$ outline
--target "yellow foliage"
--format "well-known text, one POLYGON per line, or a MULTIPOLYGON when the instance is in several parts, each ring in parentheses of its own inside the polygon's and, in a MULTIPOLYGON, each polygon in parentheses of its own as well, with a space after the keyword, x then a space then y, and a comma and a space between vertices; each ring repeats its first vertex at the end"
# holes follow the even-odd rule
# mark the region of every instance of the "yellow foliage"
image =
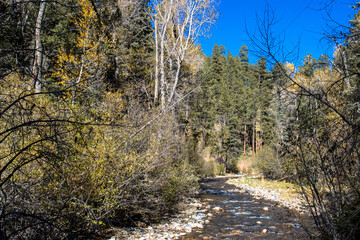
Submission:
POLYGON ((1 99, 4 104, 5 101, 5 103, 17 97, 23 93, 28 89, 31 89, 31 79, 25 78, 26 77, 21 78, 18 73, 13 73, 1 79, 0 90, 0 101, 1 99))
POLYGON ((199 46, 191 45, 187 54, 185 61, 189 66, 191 73, 195 75, 203 66, 205 60, 203 55, 202 53, 202 49, 200 48, 200 44, 199 46))
POLYGON ((285 65, 286 70, 287 69, 290 74, 296 73, 295 72, 295 65, 292 63, 286 62, 285 65))
MULTIPOLYGON (((322 90, 328 92, 329 89, 333 87, 340 78, 339 73, 329 68, 322 68, 320 69, 316 69, 314 72, 313 76, 307 76, 303 74, 300 72, 296 72, 293 79, 298 84, 311 91, 317 91, 322 90)), ((299 87, 293 87, 293 91, 300 91, 299 87)))
MULTIPOLYGON (((313 94, 318 94, 326 96, 326 100, 333 106, 343 105, 345 100, 340 96, 342 96, 341 92, 343 91, 344 87, 344 81, 342 81, 342 76, 341 78, 340 73, 331 68, 319 68, 314 70, 312 76, 307 76, 299 72, 295 73, 293 80, 299 85, 305 88, 313 94)), ((339 120, 338 114, 333 111, 328 111, 326 119, 334 121, 339 120)), ((293 92, 298 94, 302 89, 295 84, 293 84, 287 88, 293 92)))
POLYGON ((104 69, 107 63, 106 53, 101 49, 102 45, 110 46, 111 42, 109 40, 104 34, 105 27, 100 21, 97 16, 90 1, 88 0, 78 0, 78 4, 81 6, 80 17, 72 20, 74 23, 78 31, 76 38, 76 50, 72 49, 69 53, 64 47, 60 47, 56 62, 57 69, 51 73, 51 77, 58 79, 58 84, 64 87, 73 87, 76 85, 77 88, 86 89, 90 84, 89 79, 95 76, 98 71, 104 69))

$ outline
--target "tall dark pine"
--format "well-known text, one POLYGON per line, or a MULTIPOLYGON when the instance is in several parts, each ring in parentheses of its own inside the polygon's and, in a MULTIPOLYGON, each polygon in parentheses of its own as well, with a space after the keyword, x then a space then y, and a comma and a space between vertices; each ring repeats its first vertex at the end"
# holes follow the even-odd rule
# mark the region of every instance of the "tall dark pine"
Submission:
POLYGON ((116 85, 125 94, 127 99, 135 99, 148 106, 151 99, 151 70, 153 65, 152 61, 153 47, 153 32, 150 15, 151 13, 150 0, 138 0, 123 10, 131 13, 127 19, 123 19, 122 24, 119 28, 117 34, 119 38, 116 53, 116 85))

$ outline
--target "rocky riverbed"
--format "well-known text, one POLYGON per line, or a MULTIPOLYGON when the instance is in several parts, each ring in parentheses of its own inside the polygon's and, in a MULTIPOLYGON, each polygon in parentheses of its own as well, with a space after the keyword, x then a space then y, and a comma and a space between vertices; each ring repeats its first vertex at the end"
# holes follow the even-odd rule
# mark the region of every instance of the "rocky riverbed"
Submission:
POLYGON ((237 188, 241 190, 241 192, 250 194, 256 198, 263 198, 269 200, 274 201, 280 204, 285 207, 296 210, 300 213, 307 213, 308 211, 306 210, 305 203, 305 198, 304 200, 301 194, 299 194, 294 195, 293 193, 291 198, 283 196, 287 194, 286 190, 280 189, 271 189, 264 187, 260 185, 254 186, 250 186, 249 184, 239 183, 235 177, 235 179, 231 179, 227 180, 227 183, 233 185, 237 188))
POLYGON ((129 228, 120 230, 110 240, 127 239, 141 240, 174 239, 307 239, 310 235, 303 229, 306 227, 311 230, 312 221, 305 213, 301 214, 297 211, 284 207, 288 205, 296 210, 302 207, 295 202, 287 203, 279 196, 276 196, 276 191, 272 192, 259 188, 258 189, 247 186, 228 184, 228 178, 213 178, 205 180, 202 184, 202 190, 197 199, 189 199, 184 203, 180 212, 176 215, 164 220, 164 222, 150 226, 141 228, 129 228))
POLYGON ((163 223, 154 224, 151 226, 140 228, 128 228, 119 230, 116 235, 111 238, 111 240, 127 239, 130 240, 163 240, 178 239, 183 236, 191 232, 196 228, 200 229, 204 227, 205 224, 209 222, 209 220, 205 220, 208 216, 208 212, 210 205, 203 203, 198 199, 192 198, 193 199, 188 199, 182 203, 181 209, 179 213, 171 217, 164 219, 163 223))

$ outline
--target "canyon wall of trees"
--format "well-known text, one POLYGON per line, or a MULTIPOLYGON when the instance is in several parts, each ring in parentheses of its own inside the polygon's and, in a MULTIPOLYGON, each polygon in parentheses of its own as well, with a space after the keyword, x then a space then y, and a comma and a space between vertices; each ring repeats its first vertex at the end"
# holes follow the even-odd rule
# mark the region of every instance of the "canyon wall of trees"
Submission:
POLYGON ((164 214, 176 211, 176 204, 195 192, 200 178, 227 172, 238 172, 239 161, 250 159, 255 162, 255 167, 270 179, 293 181, 301 186, 316 224, 325 239, 357 239, 360 233, 359 201, 360 197, 359 175, 360 159, 359 143, 360 117, 359 13, 344 30, 327 35, 336 47, 333 58, 325 55, 316 60, 308 53, 300 66, 281 60, 276 54, 279 47, 271 34, 272 19, 269 14, 252 38, 261 55, 256 63, 249 63, 249 50, 244 44, 234 56, 222 46, 214 45, 212 56, 205 56, 196 40, 206 35, 218 16, 216 0, 105 0, 19 1, 0 1, 0 239, 91 239, 104 229, 114 226, 127 226, 159 220, 164 214))

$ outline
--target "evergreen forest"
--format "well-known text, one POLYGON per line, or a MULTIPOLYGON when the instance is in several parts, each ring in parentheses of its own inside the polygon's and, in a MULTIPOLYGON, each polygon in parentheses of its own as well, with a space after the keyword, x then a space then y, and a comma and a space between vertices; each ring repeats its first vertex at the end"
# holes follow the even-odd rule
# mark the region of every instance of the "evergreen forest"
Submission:
POLYGON ((206 36, 218 17, 218 0, 204 0, 1 0, 0 5, 0 239, 97 239, 103 231, 112 227, 136 226, 140 223, 150 224, 159 220, 163 215, 175 213, 179 203, 196 192, 202 179, 213 176, 257 171, 267 179, 294 183, 300 187, 321 239, 359 239, 360 231, 360 2, 353 6, 355 15, 346 28, 327 36, 337 46, 332 56, 323 55, 317 59, 308 54, 299 66, 276 57, 279 49, 271 32, 271 17, 264 20, 252 37, 254 46, 246 46, 239 42, 239 53, 231 53, 223 46, 216 44, 210 57, 204 54, 198 39, 206 36), (254 64, 249 61, 249 48, 259 46, 259 58, 254 64))

